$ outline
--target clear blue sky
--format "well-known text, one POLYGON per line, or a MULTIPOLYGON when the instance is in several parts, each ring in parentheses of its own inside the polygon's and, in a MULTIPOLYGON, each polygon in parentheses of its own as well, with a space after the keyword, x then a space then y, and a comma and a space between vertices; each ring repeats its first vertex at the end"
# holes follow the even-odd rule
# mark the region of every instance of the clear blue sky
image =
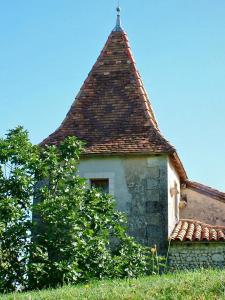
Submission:
MULTIPOLYGON (((140 0, 121 0, 123 26, 128 34, 132 50, 149 95, 162 132, 175 146, 182 160, 190 179, 198 181, 225 191, 225 0, 219 0, 140 0)), ((116 0, 53 0, 0 0, 0 136, 17 125, 22 125, 29 131, 32 142, 37 143, 57 128, 65 116, 74 98, 96 59, 115 23, 115 12, 116 0)))

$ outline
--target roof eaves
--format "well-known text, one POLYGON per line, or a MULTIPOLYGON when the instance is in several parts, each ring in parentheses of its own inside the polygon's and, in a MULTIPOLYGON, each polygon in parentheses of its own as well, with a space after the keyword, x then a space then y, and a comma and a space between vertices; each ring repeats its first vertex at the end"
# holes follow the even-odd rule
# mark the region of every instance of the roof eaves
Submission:
POLYGON ((183 183, 187 181, 188 179, 188 177, 184 167, 176 151, 172 152, 174 153, 171 153, 170 157, 173 162, 175 167, 177 170, 181 180, 181 183, 183 183))
POLYGON ((225 226, 216 226, 207 224, 196 220, 190 219, 181 219, 176 225, 169 239, 172 242, 192 243, 199 242, 205 243, 218 242, 225 242, 225 226))

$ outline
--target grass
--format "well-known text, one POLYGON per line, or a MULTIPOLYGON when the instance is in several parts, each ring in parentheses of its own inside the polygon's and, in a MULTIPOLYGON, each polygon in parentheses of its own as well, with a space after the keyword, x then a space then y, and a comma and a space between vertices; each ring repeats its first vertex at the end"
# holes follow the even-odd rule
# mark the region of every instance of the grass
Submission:
POLYGON ((194 299, 202 300, 225 299, 225 270, 199 270, 201 271, 186 272, 182 272, 158 276, 145 277, 136 279, 118 280, 105 280, 92 282, 84 285, 68 286, 53 290, 36 291, 25 293, 17 293, 0 296, 0 300, 48 300, 52 299, 57 300, 72 300, 76 299, 83 300, 117 300, 122 299, 126 300, 159 299, 173 300, 182 299, 194 299))

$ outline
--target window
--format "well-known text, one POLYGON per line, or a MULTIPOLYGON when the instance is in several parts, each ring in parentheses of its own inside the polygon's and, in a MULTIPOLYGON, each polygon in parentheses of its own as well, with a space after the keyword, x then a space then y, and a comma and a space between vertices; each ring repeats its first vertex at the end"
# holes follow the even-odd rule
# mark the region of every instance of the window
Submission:
MULTIPOLYGON (((102 180, 106 182, 102 185, 105 186, 106 193, 110 193, 108 194, 113 195, 115 194, 114 188, 115 182, 115 173, 113 172, 104 172, 100 171, 98 172, 85 172, 80 175, 84 178, 86 178, 87 182, 90 187, 92 186, 96 186, 97 185, 97 181, 99 180, 102 181, 102 180), (108 189, 107 187, 108 185, 108 189), (96 182, 96 185, 95 184, 96 182)), ((100 188, 102 187, 100 186, 99 186, 100 188)))
POLYGON ((99 178, 97 179, 90 179, 90 183, 91 187, 97 188, 101 190, 103 191, 101 192, 108 193, 109 193, 109 179, 104 178, 104 179, 99 178))

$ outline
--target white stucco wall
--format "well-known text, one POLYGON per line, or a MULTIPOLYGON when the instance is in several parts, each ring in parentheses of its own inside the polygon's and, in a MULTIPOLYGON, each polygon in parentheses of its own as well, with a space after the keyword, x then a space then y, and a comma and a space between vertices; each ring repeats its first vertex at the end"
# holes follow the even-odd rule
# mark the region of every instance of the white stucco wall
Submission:
POLYGON ((168 237, 171 234, 176 224, 179 219, 179 211, 180 191, 180 180, 178 175, 172 163, 168 157, 168 237), (176 212, 177 210, 177 214, 176 216, 176 212))
POLYGON ((131 196, 128 190, 126 181, 125 177, 125 173, 123 163, 123 158, 117 157, 95 157, 91 158, 81 159, 78 169, 78 174, 82 177, 87 179, 94 178, 109 178, 109 193, 115 196, 117 200, 117 208, 124 212, 128 212, 129 204, 131 201, 131 196))

